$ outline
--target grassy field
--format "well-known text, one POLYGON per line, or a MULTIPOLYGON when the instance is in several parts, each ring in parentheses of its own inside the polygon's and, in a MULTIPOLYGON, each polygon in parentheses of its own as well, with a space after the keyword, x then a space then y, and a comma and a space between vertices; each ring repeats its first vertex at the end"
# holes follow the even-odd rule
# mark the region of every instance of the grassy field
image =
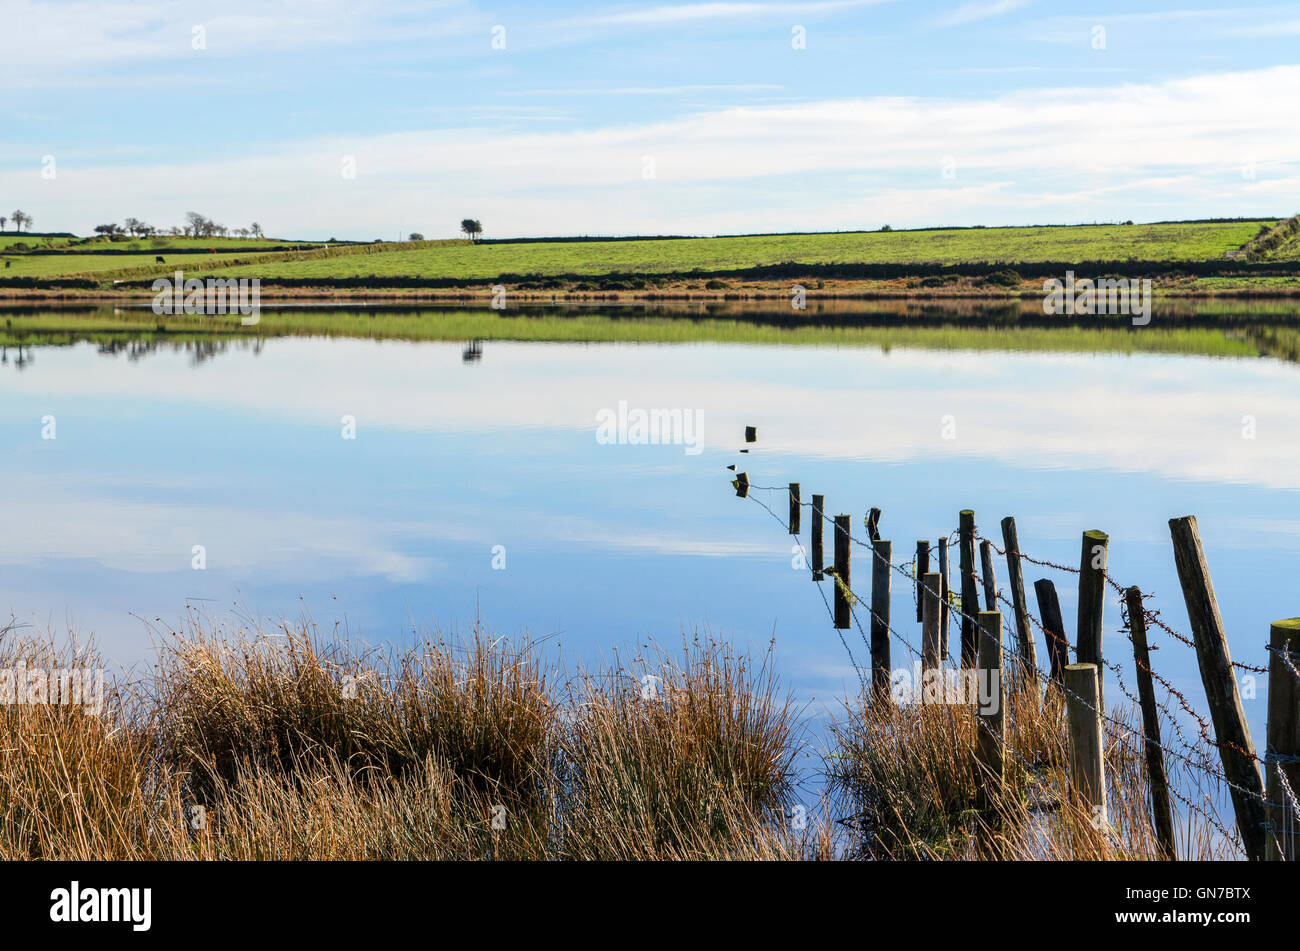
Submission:
POLYGON ((782 263, 938 263, 1100 260, 1200 260, 1221 258, 1254 236, 1264 222, 1231 223, 968 229, 952 231, 883 232, 731 237, 616 242, 572 242, 471 245, 467 242, 452 242, 436 247, 368 254, 343 251, 329 257, 300 261, 271 262, 229 270, 223 273, 269 277, 407 277, 487 279, 506 273, 539 274, 630 272, 647 274, 700 268, 705 271, 782 263))
MULTIPOLYGON (((318 244, 304 250, 273 252, 266 249, 283 243, 272 239, 190 239, 160 238, 70 246, 60 256, 0 252, 12 264, 0 276, 73 277, 108 272, 116 279, 145 279, 172 271, 172 261, 156 266, 152 256, 183 247, 233 251, 231 255, 186 255, 181 258, 188 272, 276 278, 378 278, 412 278, 487 281, 504 274, 572 274, 704 272, 786 263, 821 264, 871 263, 894 264, 1014 264, 1018 262, 1112 260, 1194 261, 1221 260, 1275 222, 1265 221, 1007 228, 810 234, 650 240, 474 244, 459 240, 335 246, 323 252, 318 244), (140 252, 138 256, 84 254, 99 247, 140 252), (241 266, 228 265, 236 249, 257 257, 241 266)), ((1287 244, 1270 252, 1270 256, 1300 252, 1300 246, 1287 244)))

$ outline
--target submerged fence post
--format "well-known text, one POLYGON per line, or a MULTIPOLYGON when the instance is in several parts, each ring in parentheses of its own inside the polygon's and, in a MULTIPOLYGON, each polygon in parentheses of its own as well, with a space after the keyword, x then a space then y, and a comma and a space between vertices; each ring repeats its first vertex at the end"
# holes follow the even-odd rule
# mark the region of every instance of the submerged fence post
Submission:
POLYGON ((1077 662, 1095 664, 1098 669, 1098 695, 1100 706, 1104 711, 1104 669, 1102 649, 1104 603, 1108 552, 1108 536, 1097 529, 1083 532, 1080 565, 1076 654, 1077 662))
POLYGON ((1300 859, 1300 817, 1295 814, 1292 800, 1283 787, 1284 779, 1292 794, 1300 795, 1300 682, 1293 671, 1300 669, 1300 617, 1273 622, 1270 628, 1270 651, 1268 697, 1267 746, 1269 817, 1270 834, 1267 839, 1267 859, 1293 861, 1300 859))
POLYGON ((928 540, 918 540, 916 544, 916 563, 915 567, 916 591, 916 620, 920 623, 923 619, 923 600, 922 577, 929 572, 930 549, 928 540))
POLYGON ((959 559, 961 602, 961 665, 962 669, 974 667, 976 663, 976 626, 975 613, 978 609, 978 595, 975 571, 975 530, 974 511, 962 510, 959 514, 959 559))
POLYGON ((1072 785, 1078 796, 1090 807, 1094 825, 1107 823, 1107 812, 1104 757, 1103 723, 1100 702, 1098 666, 1090 663, 1068 664, 1064 669, 1064 681, 1067 692, 1067 710, 1070 740, 1072 785))
POLYGON ((1133 585, 1126 590, 1125 596, 1133 647, 1140 706, 1143 720, 1146 762, 1152 803, 1153 822, 1160 848, 1161 858, 1172 861, 1176 859, 1176 851, 1171 803, 1162 751, 1157 705, 1155 700, 1146 633, 1146 621, 1140 589, 1133 585))
POLYGON ((1002 614, 998 611, 983 611, 978 616, 980 631, 979 635, 977 680, 981 687, 977 714, 979 722, 977 749, 980 784, 979 809, 989 810, 999 799, 1005 776, 1004 748, 1006 742, 1004 716, 1005 690, 1003 686, 1002 641, 1002 614))
POLYGON ((789 485, 789 534, 796 536, 800 534, 801 526, 801 515, 800 484, 792 481, 789 485))
POLYGON ((998 611, 997 586, 992 551, 992 543, 986 539, 980 543, 981 572, 985 599, 985 610, 990 611, 998 611))
POLYGON ((939 668, 942 656, 941 647, 941 618, 946 611, 940 600, 941 578, 940 573, 935 572, 922 575, 922 597, 923 611, 922 634, 922 664, 925 671, 939 668))
POLYGON ((948 538, 944 536, 938 540, 938 552, 940 583, 938 592, 942 608, 940 619, 940 642, 942 646, 943 656, 949 656, 949 637, 950 615, 948 538))
POLYGON ((1226 635, 1204 555, 1195 516, 1186 516, 1169 520, 1176 565, 1193 633, 1201 676, 1206 692, 1224 772, 1231 784, 1230 791, 1244 848, 1250 860, 1263 860, 1266 835, 1262 785, 1253 744, 1241 705, 1226 635))
POLYGON ((811 550, 813 581, 823 581, 824 560, 823 549, 824 495, 814 494, 812 500, 811 550))
POLYGON ((839 629, 847 629, 851 627, 851 574, 850 561, 851 557, 850 538, 851 515, 837 515, 834 520, 835 533, 834 542, 835 559, 834 564, 835 585, 834 606, 834 628, 839 629))
POLYGON ((1050 678, 1058 683, 1063 683, 1063 671, 1068 662, 1068 639, 1065 631, 1058 598, 1054 584, 1050 579, 1039 579, 1034 584, 1042 625, 1046 634, 1046 644, 1050 665, 1050 678))
POLYGON ((871 626, 870 646, 872 658, 872 675, 873 691, 878 699, 889 700, 891 667, 889 634, 890 628, 890 592, 892 572, 892 541, 881 540, 873 543, 871 626))
POLYGON ((1015 620, 1021 671, 1027 685, 1037 693, 1038 674, 1036 653, 1027 606, 1015 519, 1008 515, 1001 523, 1008 570, 1008 577, 1015 620))

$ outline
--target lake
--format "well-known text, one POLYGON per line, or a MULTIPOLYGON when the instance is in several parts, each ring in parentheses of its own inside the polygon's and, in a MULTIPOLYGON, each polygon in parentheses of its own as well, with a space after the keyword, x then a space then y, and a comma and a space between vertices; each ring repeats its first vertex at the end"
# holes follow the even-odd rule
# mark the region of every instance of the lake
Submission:
MULTIPOLYGON (((552 309, 535 330, 520 329, 520 316, 473 309, 407 316, 454 339, 358 339, 336 336, 201 337, 89 329, 9 341, 0 364, 0 457, 7 500, 0 542, 0 609, 38 630, 76 631, 123 664, 147 662, 155 633, 182 623, 188 607, 227 625, 253 618, 269 627, 305 615, 363 641, 404 643, 422 632, 467 632, 478 619, 500 635, 536 638, 569 663, 607 659, 652 640, 669 647, 697 631, 774 654, 782 678, 816 720, 854 690, 869 653, 855 630, 842 641, 784 526, 786 482, 825 496, 828 514, 851 513, 856 533, 874 505, 897 562, 909 561, 917 540, 955 532, 959 509, 972 508, 983 533, 1000 542, 999 519, 1015 515, 1024 553, 1077 567, 1083 529, 1109 532, 1111 575, 1143 588, 1175 629, 1189 632, 1170 547, 1168 518, 1196 514, 1235 659, 1264 666, 1268 622, 1300 612, 1300 365, 1260 353, 1235 328, 1194 330, 1213 345, 1186 345, 1186 304, 1170 330, 1158 308, 1150 328, 1073 335, 1010 323, 993 336, 963 329, 917 333, 916 317, 863 303, 835 307, 836 330, 780 337, 775 309, 748 335, 690 325, 697 339, 655 341, 642 320, 673 318, 671 307, 552 309), (634 428, 636 411, 665 410, 663 440, 641 444, 634 428), (497 339, 565 337, 544 328, 571 318, 600 340, 497 339), (730 483, 733 463, 761 488, 739 500, 730 483), (874 335, 844 333, 859 313, 874 335), (745 426, 757 426, 757 439, 743 455, 745 426)), ((1205 709, 1193 652, 1154 630, 1154 666, 1205 709)), ((1077 600, 1072 576, 1027 565, 1025 579, 1054 578, 1071 639, 1077 600)), ((894 627, 919 645, 909 583, 894 575, 894 627)), ((1133 669, 1115 600, 1107 600, 1107 657, 1133 669)), ((1257 742, 1262 745, 1266 689, 1242 698, 1257 742)), ((376 310, 331 311, 331 334, 350 319, 366 330, 376 310)), ((112 320, 113 310, 81 311, 87 322, 112 320)), ((45 308, 35 320, 61 325, 62 316, 45 308)))

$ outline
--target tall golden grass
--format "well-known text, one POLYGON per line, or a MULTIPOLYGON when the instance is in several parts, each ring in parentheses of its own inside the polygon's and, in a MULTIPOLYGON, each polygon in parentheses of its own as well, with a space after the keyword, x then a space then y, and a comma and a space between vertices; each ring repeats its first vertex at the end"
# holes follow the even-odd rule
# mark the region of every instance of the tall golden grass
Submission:
MULTIPOLYGON (((604 860, 732 859, 1153 858, 1155 854, 1140 747, 1116 743, 1108 752, 1111 823, 1100 830, 1071 795, 1059 698, 1014 690, 1008 712, 1007 784, 991 804, 976 805, 975 719, 966 707, 847 703, 825 756, 829 798, 809 816, 796 798, 798 756, 808 737, 767 656, 751 657, 714 640, 687 639, 677 651, 650 650, 631 659, 566 676, 532 646, 491 638, 480 629, 463 639, 429 639, 402 651, 364 649, 304 624, 271 632, 214 632, 199 625, 163 638, 150 676, 110 684, 100 709, 45 702, 0 703, 0 859, 139 860, 405 859, 604 860)), ((0 629, 0 670, 99 667, 95 653, 0 629)), ((1187 823, 1181 857, 1222 857, 1233 848, 1194 823, 1187 823)))

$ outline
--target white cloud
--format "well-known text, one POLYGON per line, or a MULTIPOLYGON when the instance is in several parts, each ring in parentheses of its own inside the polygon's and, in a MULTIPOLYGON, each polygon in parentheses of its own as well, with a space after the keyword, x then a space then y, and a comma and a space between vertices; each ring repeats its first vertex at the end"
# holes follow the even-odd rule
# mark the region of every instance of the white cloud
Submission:
POLYGON ((936 26, 958 26, 1004 15, 1025 6, 1031 0, 972 0, 939 17, 934 21, 936 26))
POLYGON ((888 0, 812 0, 812 2, 771 3, 751 2, 711 2, 677 5, 663 5, 585 18, 581 22, 591 25, 668 25, 711 19, 751 19, 762 17, 814 15, 880 3, 888 0))

